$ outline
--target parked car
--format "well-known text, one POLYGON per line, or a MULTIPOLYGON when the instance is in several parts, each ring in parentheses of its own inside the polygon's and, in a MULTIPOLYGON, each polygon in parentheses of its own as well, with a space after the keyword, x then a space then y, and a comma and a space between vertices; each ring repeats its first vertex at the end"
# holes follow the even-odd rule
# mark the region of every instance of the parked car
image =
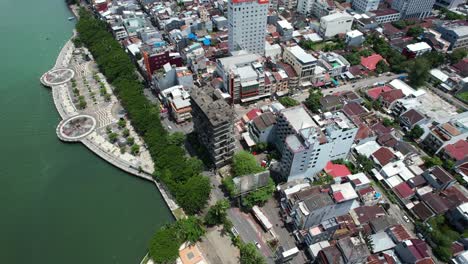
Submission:
POLYGON ((255 240, 255 245, 259 250, 261 247, 261 245, 256 241, 255 240))
POLYGON ((409 216, 403 215, 403 219, 408 223, 410 222, 410 219, 407 217, 409 216))

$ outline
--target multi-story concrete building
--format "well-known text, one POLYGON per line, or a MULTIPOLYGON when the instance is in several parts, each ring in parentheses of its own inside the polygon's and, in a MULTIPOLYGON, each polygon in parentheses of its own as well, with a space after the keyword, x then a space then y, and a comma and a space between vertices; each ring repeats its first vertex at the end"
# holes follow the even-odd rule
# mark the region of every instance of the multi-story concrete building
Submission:
POLYGON ((400 19, 400 12, 399 14, 398 10, 392 9, 388 8, 390 9, 383 9, 377 10, 370 12, 371 16, 377 23, 382 24, 388 23, 392 22, 397 21, 400 19))
POLYGON ((297 6, 297 12, 298 12, 305 15, 312 16, 312 15, 318 18, 329 15, 335 12, 335 6, 333 2, 334 1, 320 0, 299 0, 297 6))
POLYGON ((292 66, 294 70, 299 78, 299 85, 306 83, 311 81, 314 76, 314 73, 317 62, 316 58, 310 54, 306 52, 299 46, 294 46, 292 47, 288 47, 284 48, 283 57, 284 62, 285 62, 292 66))
POLYGON ((432 50, 431 46, 430 46, 425 42, 417 42, 419 43, 410 44, 405 47, 402 52, 402 54, 409 58, 414 58, 422 55, 432 50))
POLYGON ((217 75, 223 78, 223 83, 224 91, 230 94, 232 102, 237 103, 242 102, 246 102, 269 96, 271 95, 271 91, 265 86, 265 75, 262 62, 259 62, 260 56, 253 54, 240 52, 242 53, 234 56, 218 59, 216 71, 217 75))
POLYGON ((235 147, 234 131, 233 130, 234 112, 229 104, 226 103, 220 91, 210 87, 202 87, 204 88, 194 89, 191 94, 192 102, 192 114, 194 127, 194 131, 197 131, 199 140, 207 149, 211 159, 217 168, 222 167, 230 162, 234 153, 235 147))
POLYGON ((457 8, 460 5, 466 2, 464 1, 466 0, 436 0, 434 5, 442 8, 453 9, 457 8))
POLYGON ((342 56, 334 52, 321 53, 318 64, 324 68, 330 75, 332 77, 340 76, 341 75, 348 71, 349 67, 351 66, 349 62, 342 56))
POLYGON ((312 178, 325 167, 326 163, 331 160, 346 158, 353 142, 358 129, 346 115, 342 112, 326 113, 322 116, 316 115, 312 117, 303 105, 285 109, 279 113, 276 126, 277 146, 278 150, 282 153, 282 157, 279 167, 279 171, 282 177, 281 180, 290 181, 295 179, 308 178, 312 178))
POLYGON ((319 34, 325 38, 330 38, 335 36, 338 34, 343 34, 347 32, 352 30, 352 26, 354 18, 347 13, 341 12, 343 13, 336 13, 322 17, 320 20, 319 34))
POLYGON ((352 3, 352 8, 355 10, 363 13, 371 11, 377 10, 380 2, 380 0, 353 0, 352 3))
POLYGON ((229 0, 228 7, 228 31, 229 37, 228 44, 230 52, 241 50, 246 50, 252 53, 263 55, 265 47, 266 26, 267 22, 268 0, 229 0))
POLYGON ((421 19, 427 17, 431 14, 434 4, 436 0, 394 0, 392 3, 392 8, 398 10, 401 15, 401 19, 416 18, 421 19))
POLYGON ((181 123, 185 121, 190 120, 192 116, 191 114, 192 108, 191 110, 191 105, 189 93, 186 91, 182 85, 177 85, 172 87, 165 90, 161 91, 161 95, 163 102, 169 110, 171 115, 177 123, 181 123))
POLYGON ((428 151, 428 152, 437 153, 449 144, 453 144, 461 139, 467 138, 468 134, 468 112, 464 112, 455 116, 449 117, 442 120, 437 120, 437 124, 429 124, 422 126, 425 132, 421 138, 423 139, 421 143, 428 151))
POLYGON ((281 37, 280 40, 283 41, 288 41, 292 39, 292 37, 294 29, 291 24, 288 21, 284 20, 278 20, 276 23, 276 29, 278 33, 279 33, 281 37))
POLYGON ((442 34, 442 38, 450 42, 450 49, 452 50, 460 48, 467 48, 468 46, 468 26, 463 24, 464 23, 446 23, 441 25, 436 29, 442 34))

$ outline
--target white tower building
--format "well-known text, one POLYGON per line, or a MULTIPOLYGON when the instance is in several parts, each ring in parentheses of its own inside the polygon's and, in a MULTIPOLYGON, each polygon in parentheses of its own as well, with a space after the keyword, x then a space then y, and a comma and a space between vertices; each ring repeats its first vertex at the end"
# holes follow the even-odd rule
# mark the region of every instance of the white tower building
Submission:
POLYGON ((267 13, 269 5, 269 0, 229 0, 228 9, 228 23, 229 39, 228 43, 230 52, 241 50, 246 50, 254 54, 263 55, 265 48, 265 40, 267 20, 267 13))

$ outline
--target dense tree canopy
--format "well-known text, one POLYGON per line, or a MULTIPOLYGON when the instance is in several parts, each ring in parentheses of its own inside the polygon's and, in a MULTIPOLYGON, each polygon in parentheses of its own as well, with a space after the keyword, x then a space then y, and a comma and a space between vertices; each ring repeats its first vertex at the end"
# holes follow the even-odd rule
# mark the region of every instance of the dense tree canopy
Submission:
POLYGON ((110 83, 115 87, 115 91, 127 113, 133 127, 143 138, 155 163, 155 177, 164 182, 174 196, 176 201, 187 213, 192 214, 199 212, 206 205, 211 187, 208 179, 200 175, 202 167, 200 162, 186 157, 184 149, 180 146, 181 142, 181 135, 170 136, 160 122, 159 109, 146 98, 143 93, 143 86, 137 78, 135 66, 120 45, 107 30, 105 22, 95 19, 89 11, 80 9, 80 18, 76 26, 81 42, 90 50, 100 69, 110 83))
POLYGON ((259 165, 254 156, 250 153, 246 151, 242 151, 235 154, 233 160, 232 168, 235 176, 242 176, 259 172, 264 171, 264 168, 259 165))
POLYGON ((320 100, 323 96, 323 95, 319 90, 309 89, 309 95, 307 99, 306 99, 304 103, 307 108, 314 113, 318 113, 321 107, 320 100))
POLYGON ((282 104, 282 105, 286 107, 290 107, 299 105, 299 102, 296 100, 290 97, 286 96, 287 97, 282 97, 277 100, 282 104))
POLYGON ((249 244, 242 244, 240 247, 240 263, 243 264, 266 264, 266 263, 265 259, 261 256, 257 250, 255 245, 251 243, 247 243, 249 244))
POLYGON ((217 225, 224 223, 226 219, 227 215, 226 211, 230 206, 229 201, 225 199, 216 202, 216 204, 210 207, 204 219, 206 224, 210 226, 217 225))
POLYGON ((430 63, 426 60, 422 58, 411 61, 411 65, 408 74, 409 84, 416 88, 424 85, 428 79, 429 77, 430 63))
POLYGON ((412 139, 418 139, 424 134, 424 130, 418 125, 416 125, 410 130, 409 135, 412 139))

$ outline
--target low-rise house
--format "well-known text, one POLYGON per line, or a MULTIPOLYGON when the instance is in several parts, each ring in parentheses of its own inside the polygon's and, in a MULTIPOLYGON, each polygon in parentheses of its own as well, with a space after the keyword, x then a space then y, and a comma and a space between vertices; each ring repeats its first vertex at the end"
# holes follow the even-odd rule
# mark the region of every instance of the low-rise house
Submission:
POLYGON ((320 251, 316 260, 317 264, 344 264, 346 263, 343 258, 341 253, 337 246, 330 246, 326 248, 325 248, 320 251))
POLYGON ((382 56, 379 54, 373 54, 367 57, 361 57, 361 65, 370 71, 375 71, 378 63, 383 60, 384 60, 382 56))
POLYGON ((393 189, 394 192, 400 200, 404 202, 404 203, 408 201, 415 196, 415 193, 413 189, 405 182, 404 182, 402 183, 401 183, 395 187, 393 189))
POLYGON ((321 54, 318 63, 318 65, 326 69, 326 70, 331 77, 334 77, 341 76, 347 72, 350 66, 350 63, 342 56, 334 52, 327 52, 321 54))
POLYGON ((376 253, 389 250, 394 248, 396 246, 389 235, 387 233, 383 232, 379 232, 370 236, 370 238, 372 245, 372 253, 376 253))
POLYGON ((468 203, 464 203, 454 208, 449 210, 446 215, 448 219, 452 226, 453 226, 460 232, 464 232, 464 231, 468 230, 468 203))
POLYGON ((346 37, 345 42, 348 46, 354 47, 358 47, 361 46, 364 41, 364 37, 363 33, 358 30, 354 30, 346 33, 346 37))
POLYGON ((405 263, 417 263, 424 259, 431 259, 429 253, 427 244, 423 240, 417 239, 410 239, 400 243, 395 247, 395 251, 399 258, 405 263))
POLYGON ((380 94, 379 100, 381 103, 383 108, 390 109, 391 109, 393 103, 399 99, 403 98, 405 96, 402 90, 398 89, 394 89, 387 92, 384 92, 380 94))
POLYGON ((321 109, 324 111, 335 111, 341 109, 343 105, 339 97, 335 95, 325 95, 325 96, 320 98, 321 109))
POLYGON ((369 223, 372 220, 377 219, 377 218, 386 216, 385 210, 381 207, 376 205, 372 206, 361 206, 356 208, 350 212, 351 216, 356 224, 357 225, 361 225, 369 223))
POLYGON ((423 174, 424 178, 426 179, 429 184, 437 190, 444 190, 452 186, 456 181, 452 176, 451 174, 450 174, 441 167, 440 166, 436 166, 436 167, 426 170, 423 174))
POLYGON ((394 242, 395 243, 399 243, 406 240, 411 239, 411 235, 410 234, 403 225, 399 224, 397 225, 396 225, 389 227, 388 228, 386 231, 390 236, 394 242))
POLYGON ((450 50, 468 47, 468 25, 462 22, 458 23, 459 22, 448 22, 440 24, 436 29, 442 34, 442 38, 450 42, 450 50))
POLYGON ((336 218, 331 218, 324 221, 318 225, 310 228, 308 229, 306 234, 303 238, 303 241, 309 246, 322 241, 326 241, 331 240, 339 226, 338 222, 337 222, 336 218))
POLYGON ((360 172, 360 173, 349 175, 347 176, 348 180, 349 180, 354 188, 354 189, 358 191, 362 189, 367 188, 370 186, 370 181, 369 179, 364 173, 360 172))
POLYGON ((416 126, 421 124, 427 121, 426 117, 418 111, 415 109, 411 109, 407 111, 400 115, 399 120, 401 125, 407 129, 410 130, 416 126))
POLYGON ((424 203, 422 202, 420 202, 416 204, 411 208, 410 209, 417 218, 424 222, 428 220, 430 218, 434 216, 434 214, 430 208, 424 203))
POLYGON ((266 143, 272 142, 273 138, 273 130, 276 123, 276 116, 271 112, 267 112, 255 117, 250 123, 249 121, 248 129, 251 136, 257 143, 261 142, 266 143))
POLYGON ((390 216, 382 216, 384 217, 379 217, 370 221, 370 227, 371 227, 373 232, 376 233, 387 230, 388 228, 397 224, 397 220, 394 217, 390 216))
POLYGON ((443 158, 452 160, 456 162, 464 160, 468 155, 468 143, 465 139, 461 139, 456 142, 452 144, 448 144, 443 148, 442 153, 443 158))
POLYGON ((345 263, 364 263, 370 253, 366 244, 362 238, 358 237, 348 237, 338 240, 337 246, 341 253, 345 263))
POLYGON ((391 150, 385 147, 381 147, 381 148, 374 152, 371 156, 375 163, 376 163, 382 167, 393 161, 397 158, 391 150))
POLYGON ((411 44, 407 45, 403 50, 402 54, 411 59, 411 58, 415 58, 424 54, 431 51, 433 49, 425 42, 418 42, 420 43, 411 44))
POLYGON ((380 86, 372 88, 371 88, 366 91, 366 93, 367 97, 368 97, 374 101, 378 99, 382 93, 391 91, 392 89, 393 91, 392 87, 388 86, 380 86))

